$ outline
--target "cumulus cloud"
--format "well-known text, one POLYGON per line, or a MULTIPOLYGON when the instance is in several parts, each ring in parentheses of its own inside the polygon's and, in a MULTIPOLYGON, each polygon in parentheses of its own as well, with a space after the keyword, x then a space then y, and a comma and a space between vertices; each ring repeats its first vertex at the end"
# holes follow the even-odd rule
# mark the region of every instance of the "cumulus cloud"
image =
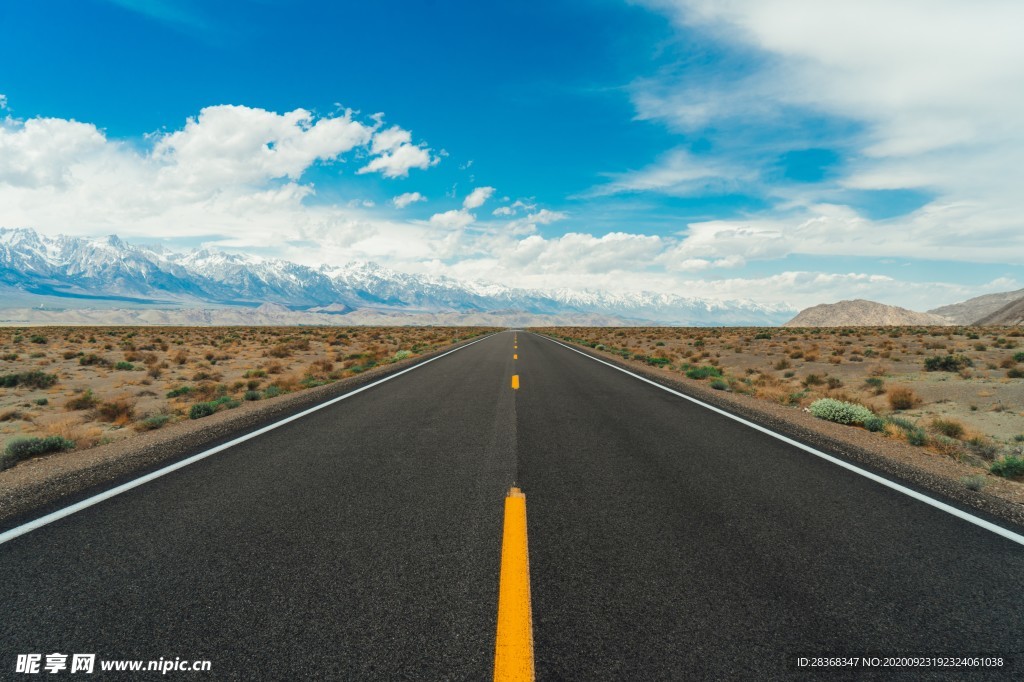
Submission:
POLYGON ((474 222, 474 216, 464 209, 458 209, 435 214, 431 216, 430 223, 448 229, 461 229, 466 227, 474 222))
POLYGON ((359 174, 378 172, 388 178, 407 177, 411 169, 426 169, 438 163, 440 158, 431 156, 429 148, 408 144, 401 144, 392 150, 374 158, 365 166, 358 170, 359 174))
POLYGON ((463 200, 463 207, 466 209, 475 209, 481 207, 493 194, 496 188, 492 187, 477 187, 463 200))
POLYGON ((404 208, 413 203, 424 201, 426 201, 426 197, 419 192, 407 192, 394 197, 393 197, 392 201, 395 206, 400 209, 404 208))

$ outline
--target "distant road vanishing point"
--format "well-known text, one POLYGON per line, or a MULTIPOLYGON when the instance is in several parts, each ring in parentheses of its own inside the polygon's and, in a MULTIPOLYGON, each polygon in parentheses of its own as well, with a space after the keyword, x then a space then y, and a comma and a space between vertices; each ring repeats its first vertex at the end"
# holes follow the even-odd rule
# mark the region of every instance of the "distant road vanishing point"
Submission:
POLYGON ((190 679, 563 679, 584 680, 775 679, 795 676, 855 676, 866 671, 812 668, 819 659, 891 659, 899 665, 872 674, 911 679, 1019 679, 1024 671, 1024 537, 964 512, 952 513, 541 336, 511 330, 489 336, 217 451, 123 489, 34 522, 0 529, 0 679, 32 679, 14 672, 19 654, 95 653, 97 660, 209 660, 211 671, 179 674, 190 679), (1000 658, 1002 665, 974 666, 971 657, 1000 658))

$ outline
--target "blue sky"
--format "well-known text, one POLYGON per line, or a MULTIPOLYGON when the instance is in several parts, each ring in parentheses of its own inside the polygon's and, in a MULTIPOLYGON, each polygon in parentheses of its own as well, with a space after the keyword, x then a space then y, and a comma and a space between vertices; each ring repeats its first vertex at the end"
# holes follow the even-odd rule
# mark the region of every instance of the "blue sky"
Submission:
POLYGON ((0 224, 72 234, 106 234, 182 248, 203 244, 314 263, 370 259, 398 269, 527 286, 648 290, 806 305, 858 296, 923 309, 982 293, 1024 287, 1019 191, 1021 47, 1007 26, 1020 25, 1021 11, 1002 2, 979 2, 969 12, 952 0, 860 3, 854 10, 798 0, 711 0, 331 3, 306 1, 43 0, 0 5, 0 91, 6 120, 0 131, 0 224))

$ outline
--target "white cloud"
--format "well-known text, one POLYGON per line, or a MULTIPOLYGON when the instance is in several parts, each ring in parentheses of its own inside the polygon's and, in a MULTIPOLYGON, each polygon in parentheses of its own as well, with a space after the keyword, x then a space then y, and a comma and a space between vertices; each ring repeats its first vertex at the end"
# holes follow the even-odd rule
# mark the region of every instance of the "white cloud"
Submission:
MULTIPOLYGON (((778 188, 756 187, 758 177, 736 176, 733 169, 766 161, 789 149, 821 145, 842 149, 849 161, 830 189, 919 189, 935 197, 932 204, 913 214, 892 221, 870 221, 818 209, 813 187, 804 189, 804 196, 784 196, 787 211, 771 210, 752 222, 759 235, 753 242, 768 251, 789 251, 817 224, 829 223, 842 234, 830 245, 812 236, 805 253, 863 254, 887 251, 890 255, 951 257, 980 260, 1024 258, 1024 230, 1020 229, 1024 198, 1019 189, 1024 182, 1024 130, 1018 123, 1024 116, 1024 45, 1015 29, 1024 24, 1024 4, 997 0, 865 0, 855 3, 832 3, 809 0, 650 0, 647 4, 667 13, 681 26, 726 45, 753 62, 753 69, 691 69, 634 84, 633 98, 639 118, 661 120, 684 132, 716 130, 722 149, 695 169, 692 157, 671 157, 648 169, 618 176, 595 193, 643 190, 682 193, 738 177, 744 187, 772 196, 778 188), (821 133, 798 122, 823 116, 834 121, 853 121, 840 135, 821 133), (1002 257, 990 247, 1004 239, 1002 257), (779 248, 768 248, 769 236, 779 248)), ((740 250, 748 236, 741 236, 733 250, 740 250)))
POLYGON ((492 215, 501 217, 505 217, 515 215, 515 210, 508 206, 502 206, 497 208, 492 211, 492 215))
POLYGON ((397 126, 393 126, 389 128, 378 132, 373 137, 371 148, 372 154, 380 154, 391 151, 404 144, 411 144, 411 133, 397 126))
POLYGON ((463 207, 466 209, 473 209, 478 208, 484 204, 493 194, 496 189, 493 187, 477 187, 463 200, 463 207))
POLYGON ((603 196, 621 193, 652 191, 679 196, 719 194, 735 189, 741 181, 753 180, 755 176, 750 169, 742 169, 718 160, 699 158, 682 149, 675 149, 665 154, 655 163, 643 169, 614 175, 610 182, 594 187, 583 195, 590 197, 603 196))
POLYGON ((2 94, 0 94, 0 110, 6 109, 7 107, 7 99, 6 95, 2 94))
POLYGON ((392 201, 397 208, 402 209, 413 203, 424 201, 426 201, 426 197, 419 192, 407 192, 394 197, 392 201))
POLYGON ((403 143, 393 149, 374 158, 368 164, 356 171, 360 174, 379 172, 386 178, 407 177, 410 170, 415 169, 426 169, 438 163, 440 158, 431 156, 429 148, 403 143))
POLYGON ((474 222, 474 216, 464 209, 458 209, 432 215, 430 219, 431 224, 450 229, 461 229, 466 227, 474 222))

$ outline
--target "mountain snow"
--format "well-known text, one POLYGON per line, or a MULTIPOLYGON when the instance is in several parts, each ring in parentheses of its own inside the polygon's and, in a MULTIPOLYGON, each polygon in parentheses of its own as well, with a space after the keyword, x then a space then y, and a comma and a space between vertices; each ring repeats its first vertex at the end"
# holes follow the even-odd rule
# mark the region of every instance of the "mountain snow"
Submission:
POLYGON ((254 307, 267 303, 294 309, 340 314, 362 309, 441 313, 449 312, 470 313, 510 311, 547 315, 590 313, 661 324, 690 325, 774 325, 786 321, 795 312, 787 306, 763 305, 750 301, 714 301, 698 297, 649 292, 619 294, 597 291, 558 289, 546 291, 518 289, 490 283, 462 281, 446 277, 400 273, 370 262, 355 261, 342 266, 309 267, 286 261, 203 248, 184 253, 130 244, 113 235, 97 239, 62 236, 49 237, 25 228, 0 228, 0 287, 50 296, 131 301, 139 305, 173 305, 197 307, 210 304, 254 307))

